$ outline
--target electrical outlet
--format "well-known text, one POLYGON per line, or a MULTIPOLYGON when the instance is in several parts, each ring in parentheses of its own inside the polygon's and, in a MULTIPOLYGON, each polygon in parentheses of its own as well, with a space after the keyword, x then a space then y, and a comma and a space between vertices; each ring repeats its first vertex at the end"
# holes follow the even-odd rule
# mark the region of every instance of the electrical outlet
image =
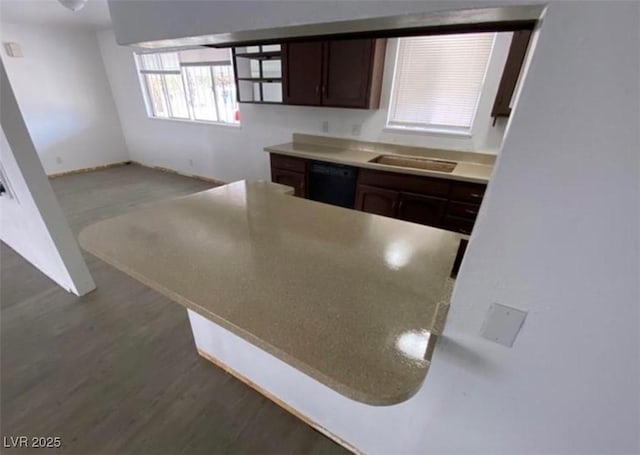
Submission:
POLYGON ((361 132, 361 124, 353 124, 352 127, 352 135, 355 136, 360 136, 361 132))
POLYGON ((322 122, 322 132, 324 133, 328 133, 329 131, 329 122, 326 120, 322 122))
POLYGON ((194 165, 193 159, 189 159, 189 165, 192 169, 194 165))
POLYGON ((62 164, 63 161, 61 157, 60 156, 56 156, 56 163, 58 164, 62 164))
POLYGON ((527 312, 501 304, 494 303, 489 307, 480 335, 485 338, 508 347, 512 346, 527 316, 527 312))

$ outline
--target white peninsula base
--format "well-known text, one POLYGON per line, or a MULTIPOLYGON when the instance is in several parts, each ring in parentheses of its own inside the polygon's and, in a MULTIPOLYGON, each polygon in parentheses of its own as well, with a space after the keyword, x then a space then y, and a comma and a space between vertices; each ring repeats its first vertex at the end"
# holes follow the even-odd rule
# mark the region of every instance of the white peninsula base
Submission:
POLYGON ((198 353, 205 358, 244 382, 321 432, 353 452, 374 453, 421 453, 424 448, 423 434, 430 418, 426 401, 426 387, 422 386, 412 398, 399 404, 390 406, 372 406, 347 398, 256 346, 191 310, 187 309, 198 353))

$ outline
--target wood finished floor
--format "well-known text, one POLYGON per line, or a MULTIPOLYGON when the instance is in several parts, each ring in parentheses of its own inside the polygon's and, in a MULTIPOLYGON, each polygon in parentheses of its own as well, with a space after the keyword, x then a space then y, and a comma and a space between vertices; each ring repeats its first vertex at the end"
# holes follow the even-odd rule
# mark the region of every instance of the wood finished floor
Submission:
MULTIPOLYGON (((3 243, 0 252, 1 436, 61 436, 62 449, 0 449, 0 453, 131 454, 197 454, 240 453, 247 454, 348 453, 340 447, 250 388, 197 355, 191 334, 186 312, 183 308, 89 254, 84 254, 98 290, 80 298, 66 293, 3 243)), ((74 233, 90 223, 122 213, 138 205, 208 189, 212 184, 133 165, 62 177, 50 181, 74 233)))

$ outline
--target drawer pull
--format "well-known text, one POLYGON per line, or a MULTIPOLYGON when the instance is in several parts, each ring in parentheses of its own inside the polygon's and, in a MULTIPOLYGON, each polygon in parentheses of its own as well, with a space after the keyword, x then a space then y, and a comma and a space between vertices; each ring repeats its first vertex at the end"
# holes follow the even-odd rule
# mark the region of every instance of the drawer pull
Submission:
POLYGON ((483 195, 484 194, 476 193, 470 193, 469 196, 475 198, 481 198, 483 195))
POLYGON ((478 211, 473 209, 465 209, 465 213, 466 213, 474 215, 478 213, 478 211))
POLYGON ((466 229, 462 228, 459 228, 459 232, 467 235, 470 235, 470 231, 466 229))

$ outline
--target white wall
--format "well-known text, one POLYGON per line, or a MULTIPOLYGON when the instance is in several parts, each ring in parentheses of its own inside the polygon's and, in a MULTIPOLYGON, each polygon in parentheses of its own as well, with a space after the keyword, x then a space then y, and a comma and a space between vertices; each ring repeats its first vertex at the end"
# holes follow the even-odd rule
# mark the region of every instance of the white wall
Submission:
POLYGON ((7 194, 0 196, 0 239, 49 277, 65 289, 78 295, 82 295, 94 289, 95 285, 90 275, 75 239, 57 202, 28 132, 11 87, 6 76, 4 65, 0 65, 1 105, 0 158, 4 177, 9 190, 7 194))
MULTIPOLYGON (((426 382, 432 400, 424 412, 431 414, 430 424, 413 437, 420 438, 425 453, 639 453, 640 404, 639 245, 639 82, 638 37, 640 5, 630 2, 552 2, 548 7, 529 72, 520 95, 458 281, 445 334, 436 350, 426 382), (528 317, 513 348, 507 349, 477 336, 488 307, 494 301, 528 310, 528 317)), ((200 3, 192 9, 188 2, 167 2, 163 8, 174 8, 171 30, 188 29, 190 22, 180 19, 199 12, 194 29, 206 22, 228 29, 244 29, 247 21, 260 21, 261 26, 278 25, 283 15, 247 13, 245 2, 225 3, 224 14, 213 14, 215 3, 200 3)), ((194 137, 210 159, 201 166, 210 166, 220 150, 239 154, 231 139, 242 131, 229 132, 221 141, 215 130, 192 128, 194 137)), ((148 125, 141 125, 141 132, 129 138, 131 144, 151 154, 153 147, 144 145, 142 136, 156 134, 148 125)), ((322 14, 340 13, 349 19, 348 8, 382 11, 368 2, 344 2, 346 6, 322 14)), ((242 117, 261 119, 271 127, 277 111, 245 110, 242 117)), ((299 2, 294 10, 304 10, 313 20, 323 20, 323 14, 313 15, 323 3, 299 2)), ((138 18, 136 25, 125 30, 128 35, 162 29, 138 18)), ((247 169, 225 168, 224 173, 256 173, 263 164, 245 160, 247 169)), ((112 84, 127 84, 132 75, 112 73, 112 84)), ((177 158, 184 151, 177 133, 172 147, 177 158)), ((106 47, 102 36, 103 50, 115 61, 121 52, 106 47)), ((166 124, 169 133, 162 138, 168 141, 176 130, 166 124)), ((297 130, 299 120, 294 116, 288 119, 297 130)), ((123 12, 130 2, 117 2, 123 12)), ((423 1, 424 9, 439 7, 423 1)), ((252 138, 254 149, 264 145, 252 138)), ((274 133, 272 142, 285 139, 274 133)), ((456 1, 450 7, 464 7, 456 1)))
POLYGON ((433 409, 443 409, 429 432, 432 451, 468 451, 492 453, 638 453, 640 420, 639 257, 639 158, 639 3, 557 3, 549 5, 524 85, 506 133, 504 144, 459 278, 446 331, 447 343, 437 349, 429 379, 434 398, 433 409), (479 338, 478 331, 488 307, 494 301, 530 311, 518 340, 510 350, 479 338), (463 436, 453 443, 444 436, 454 427, 464 428, 463 436))
POLYGON ((95 33, 90 31, 2 23, 0 33, 3 42, 8 41, 16 42, 21 45, 24 58, 9 58, 4 50, 0 51, 30 133, 45 170, 49 174, 125 161, 129 159, 119 120, 105 73, 95 33))
POLYGON ((294 106, 270 106, 240 104, 241 128, 147 118, 146 111, 131 49, 116 45, 112 31, 101 31, 99 35, 100 46, 127 143, 132 159, 144 164, 171 168, 184 173, 202 175, 225 181, 231 181, 246 178, 269 178, 268 156, 262 150, 266 146, 290 141, 293 132, 321 134, 323 121, 329 122, 329 135, 428 147, 490 153, 497 153, 503 137, 505 122, 501 121, 493 127, 490 114, 510 44, 510 33, 500 34, 495 45, 480 101, 472 139, 441 135, 394 133, 383 130, 385 126, 396 52, 396 39, 389 43, 383 82, 381 108, 377 110, 340 109, 294 106), (359 136, 352 135, 352 125, 360 125, 361 131, 359 136))

